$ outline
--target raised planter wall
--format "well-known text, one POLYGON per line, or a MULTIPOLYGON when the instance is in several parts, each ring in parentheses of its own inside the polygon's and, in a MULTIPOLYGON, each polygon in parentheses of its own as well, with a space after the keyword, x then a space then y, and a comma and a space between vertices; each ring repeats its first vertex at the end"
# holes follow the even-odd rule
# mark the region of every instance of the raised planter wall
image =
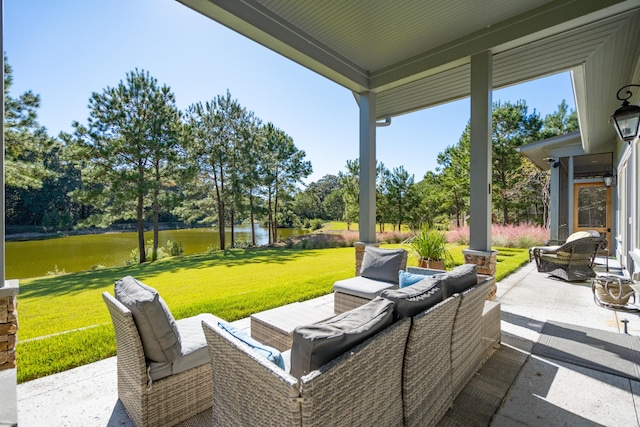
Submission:
POLYGON ((0 409, 0 426, 12 426, 17 425, 17 400, 16 347, 18 326, 17 305, 17 297, 19 289, 17 280, 5 281, 4 286, 0 287, 0 394, 1 398, 0 409))

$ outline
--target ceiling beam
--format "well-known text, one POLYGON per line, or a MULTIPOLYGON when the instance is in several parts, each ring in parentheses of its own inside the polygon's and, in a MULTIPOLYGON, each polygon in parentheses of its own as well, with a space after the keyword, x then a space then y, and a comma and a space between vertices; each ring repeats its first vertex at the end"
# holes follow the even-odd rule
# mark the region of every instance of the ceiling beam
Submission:
POLYGON ((470 56, 479 52, 490 50, 497 54, 496 47, 511 48, 530 42, 541 37, 547 37, 588 23, 606 16, 624 12, 639 6, 639 1, 609 0, 588 1, 576 0, 557 0, 523 14, 496 24, 385 68, 371 72, 371 89, 380 92, 433 74, 429 70, 438 72, 468 63, 470 56))
POLYGON ((318 73, 355 92, 362 92, 369 89, 369 77, 368 72, 339 54, 263 6, 253 0, 176 0, 186 6, 235 31, 309 69, 318 73))

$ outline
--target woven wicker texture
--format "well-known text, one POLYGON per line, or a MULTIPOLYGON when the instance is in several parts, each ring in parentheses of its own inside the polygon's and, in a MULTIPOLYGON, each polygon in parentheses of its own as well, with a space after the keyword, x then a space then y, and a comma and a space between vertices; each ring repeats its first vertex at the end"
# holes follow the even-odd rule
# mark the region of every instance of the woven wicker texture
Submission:
POLYGON ((135 425, 139 427, 146 426, 173 426, 211 407, 212 399, 211 366, 206 364, 153 382, 151 388, 147 388, 146 364, 141 341, 131 312, 108 293, 104 292, 103 297, 111 316, 116 335, 117 359, 118 395, 135 425))
POLYGON ((213 420, 212 415, 212 409, 210 408, 176 425, 176 427, 197 427, 208 426, 212 425, 213 420))
POLYGON ((545 272, 568 281, 582 281, 590 279, 595 276, 593 269, 594 260, 598 252, 603 251, 607 245, 607 240, 600 237, 585 237, 568 242, 557 248, 551 249, 546 249, 543 247, 535 247, 532 252, 536 262, 538 272, 545 272))
POLYGON ((209 350, 213 374, 213 424, 218 426, 301 426, 301 418, 298 380, 285 372, 274 364, 259 356, 245 344, 216 327, 203 322, 203 327, 209 350))
POLYGON ((302 404, 303 426, 364 426, 369 425, 394 426, 403 424, 402 385, 402 373, 404 349, 410 325, 410 319, 403 319, 390 326, 383 331, 333 361, 301 378, 302 395, 305 399, 302 404))
POLYGON ((366 304, 372 300, 366 298, 355 296, 341 292, 334 292, 334 310, 335 314, 340 314, 366 304))
POLYGON ((290 333, 285 333, 281 331, 269 324, 253 318, 251 320, 251 337, 261 343, 273 347, 281 351, 285 351, 291 348, 292 344, 292 338, 290 333))
POLYGON ((482 316, 482 335, 481 335, 483 351, 486 360, 490 356, 500 344, 501 340, 501 309, 499 303, 492 301, 485 301, 482 316))
POLYGON ((403 397, 405 425, 410 426, 433 425, 442 417, 453 403, 451 367, 451 337, 455 315, 461 300, 459 296, 455 295, 413 318, 405 350, 403 377, 403 397))
POLYGON ((623 277, 615 276, 601 276, 593 279, 592 287, 594 295, 601 304, 608 305, 624 307, 635 292, 629 284, 633 282, 623 277))
POLYGON ((464 386, 480 368, 483 360, 483 349, 481 344, 482 328, 481 318, 486 298, 494 282, 493 277, 487 277, 482 282, 462 293, 462 299, 455 317, 452 336, 452 350, 451 354, 453 383, 453 395, 457 396, 464 386))

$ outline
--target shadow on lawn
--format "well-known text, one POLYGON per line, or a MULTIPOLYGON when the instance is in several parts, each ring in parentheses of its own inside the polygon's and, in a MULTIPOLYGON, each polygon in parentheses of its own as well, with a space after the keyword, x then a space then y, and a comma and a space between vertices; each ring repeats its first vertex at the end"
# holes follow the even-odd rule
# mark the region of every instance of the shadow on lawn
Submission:
POLYGON ((234 249, 222 251, 211 254, 201 254, 170 258, 151 263, 140 264, 73 273, 57 276, 38 278, 21 285, 20 290, 20 296, 33 298, 46 296, 51 297, 67 295, 78 291, 94 289, 99 290, 110 290, 116 280, 128 275, 133 276, 142 281, 156 275, 164 273, 176 273, 182 270, 188 270, 208 268, 214 266, 231 267, 248 264, 282 264, 304 256, 308 256, 309 251, 305 251, 297 249, 273 248, 253 248, 249 249, 234 249))

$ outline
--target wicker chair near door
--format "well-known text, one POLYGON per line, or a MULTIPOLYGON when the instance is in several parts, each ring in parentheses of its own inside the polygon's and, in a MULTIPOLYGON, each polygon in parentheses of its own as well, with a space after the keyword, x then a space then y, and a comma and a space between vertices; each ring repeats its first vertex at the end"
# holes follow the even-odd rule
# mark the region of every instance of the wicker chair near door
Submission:
POLYGON ((544 272, 567 281, 583 281, 588 280, 595 276, 593 269, 594 260, 598 252, 604 250, 607 245, 607 240, 601 237, 585 237, 576 239, 557 247, 536 247, 532 248, 532 255, 536 262, 538 272, 544 272))

